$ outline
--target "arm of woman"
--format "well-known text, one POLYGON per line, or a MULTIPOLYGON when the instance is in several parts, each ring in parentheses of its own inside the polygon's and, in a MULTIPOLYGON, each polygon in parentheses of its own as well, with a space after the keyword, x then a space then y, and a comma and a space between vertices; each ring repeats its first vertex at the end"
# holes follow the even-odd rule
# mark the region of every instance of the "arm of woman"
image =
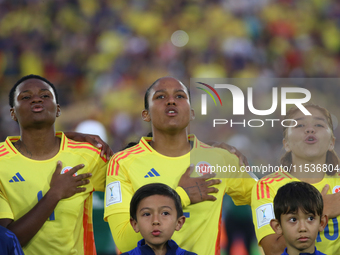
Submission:
POLYGON ((142 238, 140 234, 135 233, 130 223, 130 202, 134 193, 134 189, 130 179, 127 163, 120 156, 124 154, 117 153, 116 155, 112 157, 108 165, 106 179, 105 197, 104 214, 104 220, 109 222, 110 229, 115 243, 118 248, 121 252, 126 252, 131 250, 137 246, 137 242, 142 238))
POLYGON ((266 255, 281 255, 286 247, 286 243, 285 240, 282 235, 275 234, 271 234, 266 236, 260 241, 260 244, 262 247, 266 255))
POLYGON ((109 216, 108 216, 107 220, 109 224, 111 231, 115 244, 121 252, 125 252, 129 251, 133 249, 137 246, 137 242, 141 240, 142 238, 141 234, 135 232, 130 223, 130 217, 129 213, 116 213, 109 216))
POLYGON ((270 221, 275 218, 274 214, 273 205, 273 201, 276 194, 277 189, 281 186, 285 184, 284 179, 278 178, 273 178, 266 176, 257 182, 253 187, 251 197, 251 205, 253 221, 254 228, 259 245, 262 246, 264 251, 266 255, 271 255, 282 254, 286 246, 283 236, 275 233, 270 224, 270 221))

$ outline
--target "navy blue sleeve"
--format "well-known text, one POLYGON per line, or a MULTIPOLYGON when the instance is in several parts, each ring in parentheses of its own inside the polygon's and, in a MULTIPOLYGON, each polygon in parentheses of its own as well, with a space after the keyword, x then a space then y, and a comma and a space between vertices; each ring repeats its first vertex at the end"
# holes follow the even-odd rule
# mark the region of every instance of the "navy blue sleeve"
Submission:
POLYGON ((20 244, 15 234, 7 229, 1 226, 0 227, 0 254, 7 255, 24 255, 20 244))

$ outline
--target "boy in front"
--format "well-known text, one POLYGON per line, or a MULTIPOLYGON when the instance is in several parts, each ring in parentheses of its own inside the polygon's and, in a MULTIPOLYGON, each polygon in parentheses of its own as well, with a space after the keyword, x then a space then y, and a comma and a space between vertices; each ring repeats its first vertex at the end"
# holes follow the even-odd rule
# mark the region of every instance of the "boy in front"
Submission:
POLYGON ((274 211, 276 219, 272 219, 270 223, 271 226, 276 233, 283 236, 286 242, 287 247, 282 255, 297 255, 301 254, 322 255, 326 255, 315 248, 315 241, 319 232, 322 232, 328 221, 327 215, 323 215, 323 200, 320 192, 316 188, 309 184, 304 182, 291 182, 281 187, 278 191, 274 199, 274 211))
POLYGON ((131 200, 130 207, 131 224, 136 233, 140 232, 143 237, 136 248, 124 254, 137 255, 137 254, 164 255, 195 255, 195 253, 186 251, 180 248, 171 238, 175 230, 178 231, 180 230, 185 221, 179 195, 171 188, 164 184, 158 183, 154 183, 143 186, 137 190, 131 200))

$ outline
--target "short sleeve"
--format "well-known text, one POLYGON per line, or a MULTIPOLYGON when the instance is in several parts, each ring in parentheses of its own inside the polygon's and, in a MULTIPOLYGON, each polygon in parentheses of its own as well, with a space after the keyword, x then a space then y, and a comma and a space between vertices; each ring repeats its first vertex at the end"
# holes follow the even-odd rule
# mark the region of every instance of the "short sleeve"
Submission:
POLYGON ((104 212, 104 220, 109 222, 110 229, 116 245, 121 251, 126 252, 136 247, 137 241, 141 239, 141 235, 139 233, 135 233, 130 224, 130 202, 134 192, 127 170, 127 168, 124 164, 120 165, 118 159, 117 161, 114 156, 110 161, 107 172, 106 180, 104 212))
POLYGON ((104 221, 110 215, 114 213, 122 213, 129 212, 130 204, 131 199, 134 193, 134 191, 126 169, 126 165, 120 165, 119 161, 112 157, 107 168, 106 184, 105 193, 105 200, 104 209, 105 207, 104 216, 104 221))
POLYGON ((250 175, 246 172, 241 170, 239 163, 239 159, 235 155, 228 152, 224 152, 225 154, 225 165, 228 166, 222 176, 226 186, 225 192, 231 197, 235 205, 251 205, 251 195, 253 186, 256 184, 256 180, 250 175))
POLYGON ((96 156, 91 163, 92 166, 91 167, 90 172, 92 173, 92 177, 90 179, 95 191, 104 191, 105 189, 105 183, 107 167, 107 160, 103 158, 100 157, 100 155, 96 155, 96 156))
POLYGON ((252 197, 251 206, 253 218, 253 222, 258 243, 265 237, 271 234, 276 234, 273 230, 270 225, 270 221, 275 218, 273 204, 273 200, 276 194, 267 187, 261 179, 252 189, 252 197))
POLYGON ((0 218, 3 219, 3 218, 14 219, 14 216, 12 210, 8 201, 2 189, 0 189, 0 218))
POLYGON ((182 187, 178 186, 176 189, 176 191, 180 197, 181 199, 181 203, 183 208, 186 208, 189 204, 190 206, 191 202, 190 199, 188 195, 184 189, 182 187))

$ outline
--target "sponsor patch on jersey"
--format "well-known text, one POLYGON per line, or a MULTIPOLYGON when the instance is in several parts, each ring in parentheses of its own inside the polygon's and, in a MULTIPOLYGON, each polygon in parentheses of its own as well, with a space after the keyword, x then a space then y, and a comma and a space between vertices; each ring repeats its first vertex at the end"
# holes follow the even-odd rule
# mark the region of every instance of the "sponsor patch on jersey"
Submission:
POLYGON ((110 182, 106 187, 106 207, 107 207, 113 204, 120 203, 122 202, 122 198, 120 181, 110 182))
POLYGON ((340 192, 340 185, 339 187, 338 185, 334 187, 332 191, 333 194, 340 192))
MULTIPOLYGON (((69 166, 67 166, 65 167, 61 170, 61 174, 63 174, 71 170, 73 168, 69 166)), ((78 175, 77 171, 74 175, 73 173, 73 176, 77 176, 78 175)))
POLYGON ((202 176, 207 174, 211 173, 211 164, 205 161, 201 161, 197 163, 195 167, 194 171, 198 173, 198 175, 202 176))
POLYGON ((259 228, 270 223, 271 219, 273 219, 275 218, 273 209, 273 205, 272 203, 268 203, 260 206, 256 209, 257 223, 258 228, 259 228))

